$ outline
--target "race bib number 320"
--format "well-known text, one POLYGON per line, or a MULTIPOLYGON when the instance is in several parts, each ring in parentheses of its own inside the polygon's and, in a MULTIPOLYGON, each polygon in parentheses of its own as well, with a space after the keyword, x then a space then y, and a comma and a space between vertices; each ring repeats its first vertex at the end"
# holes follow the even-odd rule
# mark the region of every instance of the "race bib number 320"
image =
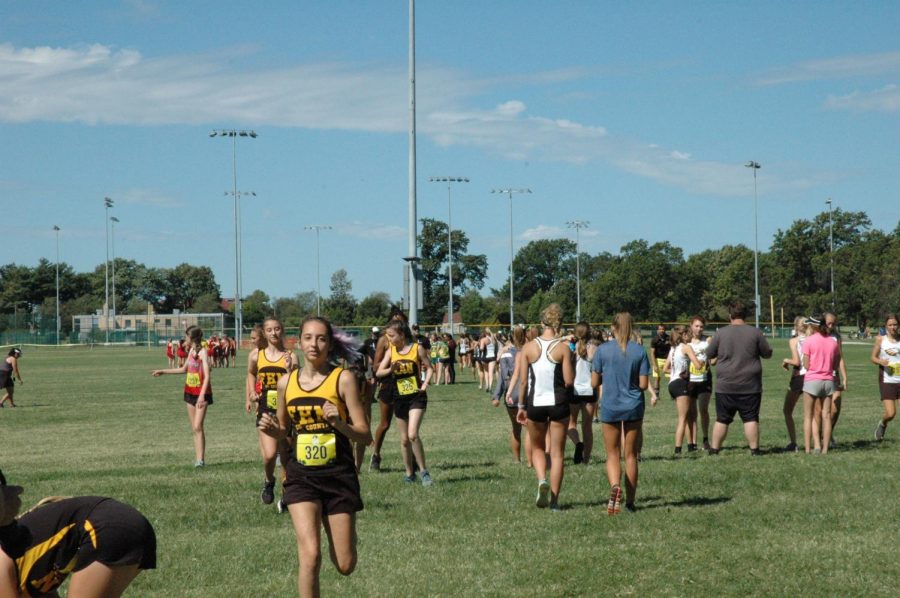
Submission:
POLYGON ((331 464, 336 460, 337 447, 335 434, 331 433, 323 434, 301 434, 297 437, 296 452, 297 461, 301 464, 308 467, 319 467, 331 464))

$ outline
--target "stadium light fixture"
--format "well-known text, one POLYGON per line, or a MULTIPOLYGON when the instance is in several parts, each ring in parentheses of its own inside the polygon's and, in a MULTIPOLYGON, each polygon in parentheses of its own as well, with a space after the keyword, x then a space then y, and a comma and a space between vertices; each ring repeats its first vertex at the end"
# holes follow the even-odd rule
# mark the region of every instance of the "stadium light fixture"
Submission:
POLYGON ((576 233, 576 295, 577 299, 576 318, 576 323, 581 321, 581 306, 580 283, 580 240, 579 235, 580 229, 589 227, 589 221, 573 220, 566 223, 568 228, 574 228, 576 233))
POLYGON ((321 230, 332 230, 332 226, 328 225, 311 225, 303 227, 306 230, 314 230, 316 234, 316 262, 317 284, 317 316, 321 316, 321 292, 320 265, 319 242, 319 235, 321 230))
POLYGON ((491 193, 508 195, 509 199, 509 249, 510 253, 509 266, 509 303, 510 331, 514 324, 514 272, 513 263, 514 259, 513 246, 513 210, 512 205, 513 194, 530 194, 533 192, 528 188, 504 188, 500 189, 492 189, 491 193))
POLYGON ((448 191, 448 294, 449 294, 447 315, 450 334, 453 335, 453 295, 452 244, 451 205, 451 191, 453 183, 467 183, 471 180, 466 177, 429 177, 428 182, 446 182, 448 191))
POLYGON ((744 166, 753 169, 754 189, 754 256, 755 312, 755 326, 759 328, 760 308, 759 281, 758 250, 758 207, 757 184, 757 172, 761 167, 760 163, 750 160, 744 166))

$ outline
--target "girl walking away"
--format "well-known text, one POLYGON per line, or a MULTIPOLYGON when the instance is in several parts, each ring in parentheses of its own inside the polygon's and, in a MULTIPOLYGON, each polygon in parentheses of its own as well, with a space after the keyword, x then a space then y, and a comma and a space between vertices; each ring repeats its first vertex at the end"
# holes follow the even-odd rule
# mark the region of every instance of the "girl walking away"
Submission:
POLYGON ((431 486, 432 480, 426 466, 424 450, 419 431, 427 405, 427 396, 426 391, 432 372, 431 366, 427 351, 414 341, 406 322, 402 320, 393 320, 385 327, 385 333, 390 345, 376 373, 378 377, 393 376, 394 390, 394 414, 397 420, 406 475, 404 479, 405 483, 414 483, 416 478, 413 468, 413 456, 419 468, 422 486, 431 486))
POLYGON ((790 369, 791 373, 789 384, 784 398, 783 411, 786 426, 789 438, 789 444, 784 449, 789 452, 794 452, 798 450, 795 425, 793 414, 797 401, 803 393, 804 376, 806 372, 801 359, 802 346, 807 336, 808 332, 804 317, 798 316, 794 322, 794 334, 789 342, 790 357, 783 360, 782 367, 786 370, 790 369))
POLYGON ((120 597, 137 575, 156 566, 156 539, 154 530, 148 520, 134 508, 110 498, 93 496, 65 497, 48 497, 17 519, 15 517, 21 505, 22 486, 6 485, 0 472, 0 590, 0 596, 7 598, 24 598, 28 596, 56 596, 59 587, 71 573, 67 596, 98 596, 114 598, 120 597))
POLYGON ((647 354, 640 345, 630 340, 632 333, 632 316, 627 312, 620 312, 613 318, 612 326, 615 340, 602 344, 595 353, 592 364, 592 384, 602 387, 601 420, 607 456, 606 467, 611 490, 608 505, 608 515, 619 514, 622 498, 620 457, 623 451, 625 459, 625 505, 627 510, 634 511, 638 476, 638 461, 639 443, 645 406, 644 393, 649 384, 650 364, 647 354))
POLYGON ((567 428, 570 415, 566 387, 571 387, 574 380, 574 371, 570 349, 567 343, 558 338, 563 314, 557 304, 551 304, 540 314, 543 328, 541 335, 525 345, 518 355, 519 387, 526 390, 525 402, 518 402, 517 423, 527 426, 532 448, 532 462, 538 482, 536 506, 540 508, 550 507, 554 511, 560 511, 558 501, 564 474, 564 456, 567 428), (549 484, 547 478, 546 453, 549 448, 551 462, 549 484), (549 428, 550 446, 546 447, 549 428))
POLYGON ((303 367, 281 377, 277 385, 277 418, 266 412, 260 418, 259 430, 282 440, 290 431, 295 440, 287 462, 284 499, 290 513, 297 541, 299 562, 298 586, 300 596, 320 596, 319 573, 321 562, 321 546, 320 531, 323 525, 329 540, 331 561, 342 575, 351 575, 357 563, 356 513, 363 509, 351 442, 369 443, 371 437, 360 398, 356 376, 351 372, 335 365, 341 358, 352 363, 358 350, 351 337, 335 331, 327 319, 311 315, 302 322, 300 333, 300 345, 304 358, 303 367))
POLYGON ((195 467, 205 467, 205 439, 204 422, 208 405, 213 405, 213 398, 210 377, 210 363, 208 354, 206 349, 202 347, 202 330, 197 326, 191 326, 186 329, 184 342, 186 349, 186 357, 184 363, 181 367, 153 371, 152 375, 156 377, 166 374, 186 374, 183 396, 192 430, 195 453, 195 467))
POLYGON ((582 463, 588 464, 591 457, 593 445, 593 435, 592 422, 597 410, 597 396, 596 389, 591 386, 591 360, 596 349, 596 345, 591 342, 591 329, 588 323, 579 321, 574 330, 574 388, 570 398, 570 418, 568 428, 568 433, 575 443, 575 449, 573 463, 578 464, 582 463), (578 423, 579 414, 581 418, 581 439, 579 442, 578 423))
POLYGON ((832 397, 835 386, 835 372, 839 367, 841 356, 840 348, 830 337, 822 316, 811 316, 804 321, 809 327, 810 334, 805 340, 801 349, 802 364, 805 369, 803 388, 804 398, 804 429, 805 453, 810 453, 814 444, 816 453, 828 453, 832 424, 831 415, 832 397))
POLYGON ((4 395, 0 403, 1 409, 8 400, 11 407, 16 407, 14 400, 14 378, 18 380, 19 384, 23 383, 18 366, 18 361, 22 356, 22 351, 18 348, 11 348, 6 357, 0 364, 0 388, 3 389, 4 395))
POLYGON ((497 362, 498 346, 497 340, 489 328, 485 328, 483 337, 480 342, 481 354, 482 363, 485 369, 485 389, 489 394, 492 389, 497 362))
MULTIPOLYGON (((517 406, 521 401, 518 379, 515 375, 515 367, 517 356, 525 342, 525 332, 522 327, 518 326, 512 329, 509 342, 501 349, 499 364, 500 368, 496 386, 492 399, 492 403, 495 408, 503 401, 511 424, 510 446, 514 463, 521 464, 521 449, 522 425, 515 420, 518 410, 517 406)), ((530 447, 526 445, 526 454, 530 447)))
MULTIPOLYGON (((245 406, 247 412, 256 411, 256 428, 263 414, 275 415, 277 411, 277 384, 280 378, 296 367, 292 352, 284 347, 283 324, 275 318, 268 318, 263 322, 262 332, 265 342, 263 346, 252 349, 248 357, 247 384, 248 392, 246 397, 245 406)), ((281 463, 286 465, 289 447, 286 440, 279 441, 264 432, 258 431, 259 446, 264 468, 264 482, 261 494, 262 503, 268 505, 274 501, 275 473, 276 457, 281 454, 281 463)))
POLYGON ((879 366, 879 387, 884 410, 882 418, 875 429, 875 439, 879 441, 883 440, 888 423, 894 419, 900 397, 900 324, 896 314, 889 314, 886 319, 885 326, 885 335, 877 337, 871 355, 871 362, 879 366))

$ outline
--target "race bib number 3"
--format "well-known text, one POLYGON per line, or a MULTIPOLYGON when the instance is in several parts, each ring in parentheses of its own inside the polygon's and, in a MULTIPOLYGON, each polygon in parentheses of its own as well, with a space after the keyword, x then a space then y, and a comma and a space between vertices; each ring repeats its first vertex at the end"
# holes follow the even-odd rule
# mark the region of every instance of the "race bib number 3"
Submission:
POLYGON ((418 380, 414 376, 396 379, 398 392, 401 396, 405 396, 417 393, 419 390, 418 380))
POLYGON ((297 437, 296 452, 297 461, 301 464, 308 467, 319 467, 328 465, 334 462, 337 456, 337 447, 335 434, 331 433, 325 434, 301 434, 297 437))
POLYGON ((277 410, 277 390, 266 390, 266 400, 267 408, 273 410, 277 410))

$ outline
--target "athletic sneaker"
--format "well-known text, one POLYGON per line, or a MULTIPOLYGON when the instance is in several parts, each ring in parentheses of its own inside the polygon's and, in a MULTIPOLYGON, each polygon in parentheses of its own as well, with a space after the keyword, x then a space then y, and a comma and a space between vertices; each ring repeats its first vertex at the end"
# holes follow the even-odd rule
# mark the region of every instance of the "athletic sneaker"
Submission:
POLYGON ((636 512, 636 508, 634 504, 635 503, 626 503, 625 507, 626 511, 630 513, 634 513, 636 512))
POLYGON ((416 482, 416 478, 415 474, 411 475, 404 476, 404 482, 408 484, 412 484, 416 482))
POLYGON ((284 502, 283 498, 278 500, 276 507, 277 508, 277 512, 280 514, 284 513, 288 511, 287 505, 284 502))
POLYGON ((711 447, 711 446, 706 438, 703 442, 702 444, 703 450, 708 451, 711 447))
POLYGON ((680 446, 676 446, 674 450, 674 454, 677 455, 683 454, 682 453, 682 447, 680 446))
POLYGON ((593 423, 598 424, 602 423, 601 422, 601 419, 599 415, 593 418, 593 423))
POLYGON ((540 480, 538 487, 538 491, 535 503, 538 508, 545 508, 549 505, 550 499, 550 486, 548 480, 540 480))
POLYGON ((261 500, 263 504, 267 505, 271 504, 274 500, 274 489, 275 481, 274 479, 271 481, 265 482, 261 492, 261 500))
POLYGON ((380 472, 381 456, 377 454, 372 454, 370 462, 370 471, 380 472))
POLYGON ((612 487, 608 504, 608 515, 612 515, 619 514, 621 510, 622 490, 618 484, 612 487))
POLYGON ((584 443, 578 442, 576 444, 573 459, 574 464, 582 464, 583 460, 584 443))
POLYGON ((875 434, 875 440, 882 441, 885 435, 886 427, 883 421, 882 421, 876 426, 874 436, 875 434))
POLYGON ((750 452, 751 456, 759 456, 763 455, 763 453, 761 449, 757 448, 753 449, 750 449, 750 452))
POLYGON ((428 471, 424 469, 421 473, 421 483, 423 487, 428 487, 432 485, 433 481, 428 471))
POLYGON ((549 508, 551 512, 555 512, 557 513, 562 512, 562 510, 559 505, 559 504, 555 502, 550 504, 549 508))
POLYGON ((836 447, 836 440, 832 437, 829 442, 829 449, 835 449, 836 447))
POLYGON ((688 444, 687 447, 687 452, 696 452, 698 449, 696 444, 688 444))
POLYGON ((195 463, 195 468, 201 468, 205 466, 205 464, 204 460, 197 460, 195 463))
POLYGON ((786 446, 784 450, 788 452, 798 452, 799 450, 798 446, 796 443, 792 442, 787 445, 786 446))

